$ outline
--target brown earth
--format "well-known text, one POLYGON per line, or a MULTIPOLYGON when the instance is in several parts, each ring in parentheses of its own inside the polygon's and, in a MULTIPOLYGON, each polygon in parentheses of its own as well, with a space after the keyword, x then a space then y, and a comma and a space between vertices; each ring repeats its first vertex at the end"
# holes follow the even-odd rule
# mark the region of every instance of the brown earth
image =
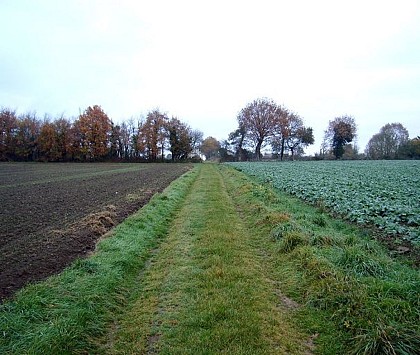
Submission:
POLYGON ((10 297, 19 289, 28 283, 41 280, 62 270, 78 257, 82 257, 94 250, 96 242, 101 236, 149 201, 154 194, 161 191, 172 181, 191 168, 191 165, 183 164, 76 164, 0 163, 0 300, 10 297))

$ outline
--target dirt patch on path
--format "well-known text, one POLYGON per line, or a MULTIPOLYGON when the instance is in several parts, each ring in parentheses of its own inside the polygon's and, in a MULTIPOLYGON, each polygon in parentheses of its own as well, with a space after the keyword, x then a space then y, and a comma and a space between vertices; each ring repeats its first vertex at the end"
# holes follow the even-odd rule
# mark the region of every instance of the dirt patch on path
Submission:
POLYGON ((172 181, 191 168, 191 165, 181 164, 0 164, 0 198, 2 205, 0 212, 0 300, 10 297, 19 289, 28 283, 41 280, 62 270, 78 257, 83 257, 94 250, 96 242, 107 231, 148 202, 154 194, 161 191, 172 181))

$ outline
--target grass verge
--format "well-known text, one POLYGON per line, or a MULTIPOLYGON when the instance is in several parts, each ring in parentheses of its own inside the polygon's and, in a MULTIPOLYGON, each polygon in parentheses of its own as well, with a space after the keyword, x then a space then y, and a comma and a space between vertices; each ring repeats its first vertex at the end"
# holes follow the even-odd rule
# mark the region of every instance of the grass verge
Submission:
POLYGON ((320 335, 316 338, 317 352, 324 354, 350 353, 355 354, 418 354, 420 347, 420 278, 419 271, 390 258, 385 250, 365 232, 343 221, 333 219, 323 212, 281 192, 277 191, 227 167, 221 167, 230 193, 237 207, 245 217, 244 222, 253 233, 255 240, 270 261, 266 264, 271 267, 270 273, 280 284, 286 295, 303 305, 296 313, 295 322, 306 328, 308 332, 320 335))
POLYGON ((86 353, 94 350, 95 346, 91 339, 103 333, 119 308, 124 305, 138 277, 139 270, 143 267, 151 252, 166 235, 171 222, 197 175, 197 170, 193 170, 175 181, 162 193, 153 197, 149 203, 137 213, 127 219, 112 232, 112 237, 105 239, 98 245, 97 252, 89 258, 77 261, 62 273, 43 282, 26 287, 16 294, 13 300, 0 305, 0 354, 47 354, 86 353))

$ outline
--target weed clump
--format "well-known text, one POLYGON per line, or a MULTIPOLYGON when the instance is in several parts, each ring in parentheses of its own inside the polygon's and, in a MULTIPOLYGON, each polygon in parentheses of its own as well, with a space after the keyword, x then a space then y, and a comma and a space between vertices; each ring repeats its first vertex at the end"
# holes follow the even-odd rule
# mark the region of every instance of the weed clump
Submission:
POLYGON ((308 244, 308 239, 300 226, 289 218, 287 218, 284 223, 280 223, 273 228, 270 234, 271 239, 279 242, 279 251, 287 253, 293 251, 296 247, 308 244))
POLYGON ((259 225, 267 225, 269 226, 275 224, 280 224, 285 223, 290 221, 290 215, 286 213, 282 213, 271 211, 267 213, 266 213, 264 217, 259 221, 258 222, 259 225))
POLYGON ((355 354, 366 354, 370 355, 379 354, 391 355, 398 354, 418 354, 420 347, 420 336, 415 330, 405 329, 398 329, 398 327, 388 326, 380 323, 374 328, 369 330, 368 332, 355 336, 355 347, 352 353, 355 354))
POLYGON ((314 235, 310 240, 310 244, 314 246, 323 247, 328 247, 333 246, 338 244, 336 240, 332 237, 328 235, 314 235))
POLYGON ((292 251, 298 247, 307 244, 307 239, 302 233, 296 232, 290 232, 285 235, 280 241, 279 250, 283 252, 288 253, 292 251))
POLYGON ((319 279, 324 279, 329 277, 334 276, 333 266, 327 259, 317 256, 314 252, 314 248, 308 245, 305 245, 300 248, 295 250, 291 257, 297 264, 300 270, 304 272, 308 276, 312 279, 318 280, 319 279))
POLYGON ((272 230, 270 234, 271 239, 275 241, 279 241, 281 240, 289 234, 292 233, 301 233, 302 231, 301 227, 290 219, 284 223, 281 223, 275 226, 272 230))
POLYGON ((342 252, 339 256, 337 261, 337 265, 341 266, 345 270, 353 273, 360 276, 373 276, 380 277, 384 275, 387 270, 385 263, 378 260, 371 255, 367 255, 360 247, 354 247, 352 246, 344 248, 342 252))
POLYGON ((324 215, 322 214, 318 214, 313 217, 313 223, 318 226, 322 228, 325 228, 327 225, 327 221, 324 215))

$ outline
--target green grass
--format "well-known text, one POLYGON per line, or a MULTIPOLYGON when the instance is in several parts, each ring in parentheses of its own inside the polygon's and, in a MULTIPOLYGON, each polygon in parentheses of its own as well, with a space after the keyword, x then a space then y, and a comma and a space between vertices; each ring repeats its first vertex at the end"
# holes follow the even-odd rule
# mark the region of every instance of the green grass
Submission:
POLYGON ((91 340, 105 331, 115 312, 124 304, 138 276, 139 269, 143 267, 152 250, 157 247, 159 240, 166 236, 171 220, 185 197, 196 176, 196 170, 180 178, 161 194, 155 196, 150 203, 115 229, 111 238, 105 239, 99 244, 98 251, 91 258, 77 261, 60 275, 52 277, 44 282, 27 287, 20 291, 12 301, 7 302, 0 306, 0 354, 45 354, 79 353, 92 350, 95 346, 91 340))
POLYGON ((235 202, 248 217, 246 222, 257 238, 266 238, 272 240, 271 246, 259 239, 259 245, 275 255, 273 262, 277 265, 271 270, 281 284, 284 292, 306 307, 301 307, 295 319, 310 332, 318 333, 317 344, 318 352, 324 354, 349 353, 360 354, 415 354, 420 348, 420 277, 419 272, 391 258, 384 249, 365 232, 345 222, 333 219, 319 209, 307 205, 295 198, 272 189, 225 167, 225 174, 232 176, 228 189, 235 198, 235 202), (272 218, 267 219, 267 215, 272 216, 276 214, 289 217, 277 222, 272 218))
POLYGON ((224 180, 213 164, 201 166, 200 174, 193 186, 165 241, 154 258, 141 281, 142 285, 127 312, 120 317, 117 327, 113 326, 101 342, 108 353, 136 353, 189 354, 214 354, 222 352, 232 354, 303 353, 305 346, 303 339, 308 337, 293 326, 288 310, 280 308, 276 289, 266 273, 265 259, 258 256, 253 245, 253 235, 249 234, 224 185, 224 180), (112 344, 106 341, 111 338, 112 344))

